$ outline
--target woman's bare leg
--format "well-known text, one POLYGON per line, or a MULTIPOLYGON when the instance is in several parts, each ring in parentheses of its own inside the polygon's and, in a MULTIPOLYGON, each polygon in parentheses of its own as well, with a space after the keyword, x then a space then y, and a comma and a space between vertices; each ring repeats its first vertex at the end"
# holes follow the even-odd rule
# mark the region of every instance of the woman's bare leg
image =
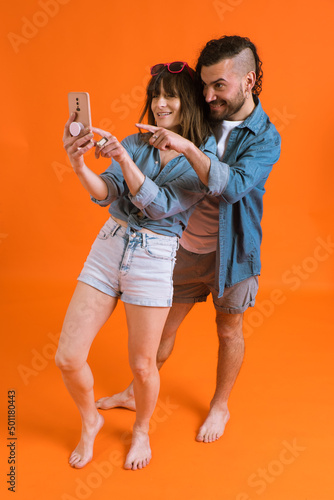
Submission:
MULTIPOLYGON (((182 304, 174 303, 168 315, 163 331, 157 354, 157 358, 156 360, 158 371, 160 369, 171 354, 174 346, 176 334, 178 329, 185 317, 190 311, 194 304, 182 304)), ((133 383, 132 381, 129 386, 123 391, 112 396, 104 397, 96 401, 97 408, 107 410, 118 407, 121 407, 136 411, 136 406, 134 398, 133 383)))
POLYGON ((115 308, 117 303, 117 299, 109 296, 82 282, 78 282, 66 314, 56 356, 56 364, 60 368, 64 382, 80 413, 82 424, 82 431, 79 443, 71 455, 69 461, 70 465, 76 468, 83 468, 92 458, 94 441, 97 434, 103 425, 104 419, 98 412, 95 405, 93 387, 94 381, 92 373, 87 361, 89 350, 95 336, 108 319, 115 308))
POLYGON ((136 470, 145 467, 149 462, 151 458, 151 452, 148 433, 150 419, 156 406, 160 385, 160 381, 159 372, 156 363, 156 356, 161 337, 162 331, 170 308, 145 307, 129 304, 125 304, 129 336, 128 346, 129 350, 129 359, 130 365, 134 378, 133 385, 136 410, 136 418, 134 426, 131 447, 126 459, 124 467, 128 469, 136 470))

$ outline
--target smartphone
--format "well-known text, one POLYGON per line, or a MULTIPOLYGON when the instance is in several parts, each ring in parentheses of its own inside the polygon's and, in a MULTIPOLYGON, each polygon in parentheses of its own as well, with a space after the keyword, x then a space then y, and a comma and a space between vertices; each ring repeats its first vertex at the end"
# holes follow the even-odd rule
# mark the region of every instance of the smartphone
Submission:
POLYGON ((70 132, 72 136, 79 136, 82 130, 87 127, 91 127, 91 121, 90 100, 88 92, 68 92, 68 100, 69 110, 70 114, 74 112, 76 113, 75 121, 71 123, 70 128, 70 132))

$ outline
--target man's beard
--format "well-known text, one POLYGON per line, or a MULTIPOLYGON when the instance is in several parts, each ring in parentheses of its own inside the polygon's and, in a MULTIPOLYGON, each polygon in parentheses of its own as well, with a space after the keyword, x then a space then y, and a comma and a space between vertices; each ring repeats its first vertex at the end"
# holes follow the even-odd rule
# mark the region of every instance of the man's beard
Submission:
MULTIPOLYGON (((210 109, 208 110, 209 114, 209 123, 213 125, 220 123, 224 120, 229 120, 231 116, 232 116, 239 112, 239 111, 245 103, 246 99, 241 89, 240 88, 238 95, 233 101, 229 101, 227 108, 223 109, 221 113, 213 113, 210 109)), ((222 102, 227 103, 223 99, 222 102)))

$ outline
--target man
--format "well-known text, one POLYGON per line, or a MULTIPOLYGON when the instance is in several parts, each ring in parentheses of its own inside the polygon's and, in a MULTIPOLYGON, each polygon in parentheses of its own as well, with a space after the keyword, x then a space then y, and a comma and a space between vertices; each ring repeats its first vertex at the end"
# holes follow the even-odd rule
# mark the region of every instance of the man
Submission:
MULTIPOLYGON (((210 160, 190 142, 162 128, 140 125, 153 133, 150 143, 162 150, 171 148, 185 155, 207 189, 208 196, 198 204, 181 239, 174 274, 174 293, 173 306, 168 316, 157 355, 157 365, 159 370, 172 351, 177 329, 196 302, 204 301, 211 292, 216 311, 216 319, 219 342, 216 389, 211 401, 209 414, 200 429, 196 439, 203 442, 213 442, 221 436, 229 418, 228 399, 242 364, 244 355, 244 342, 242 328, 244 311, 255 303, 261 265, 260 260, 261 226, 264 186, 274 163, 280 158, 280 136, 262 108, 258 96, 261 91, 262 77, 261 63, 254 45, 249 39, 237 36, 224 36, 219 39, 209 41, 201 52, 196 69, 201 78, 208 117, 217 140, 217 155, 220 161, 210 160)), ((97 408, 108 409, 119 406, 135 409, 132 384, 122 393, 97 401, 97 408)))

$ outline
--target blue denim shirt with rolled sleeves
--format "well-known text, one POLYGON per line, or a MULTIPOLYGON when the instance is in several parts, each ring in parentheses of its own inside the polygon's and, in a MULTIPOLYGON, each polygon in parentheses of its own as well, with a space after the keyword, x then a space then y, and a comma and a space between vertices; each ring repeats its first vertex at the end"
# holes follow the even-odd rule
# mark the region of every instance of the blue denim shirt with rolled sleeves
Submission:
MULTIPOLYGON (((124 179, 120 165, 115 160, 101 176, 108 186, 108 194, 106 199, 102 201, 92 198, 92 200, 101 206, 110 206, 109 211, 111 215, 127 223, 130 228, 137 230, 144 228, 163 235, 180 237, 187 224, 196 203, 202 199, 208 191, 207 187, 202 183, 184 155, 180 155, 172 159, 161 170, 160 155, 159 150, 142 140, 140 134, 129 135, 121 142, 131 158, 145 176, 144 182, 135 196, 131 195, 124 179)), ((200 148, 204 153, 212 159, 217 159, 216 154, 217 145, 215 138, 211 134, 200 148)))
POLYGON ((258 98, 254 96, 256 107, 248 118, 232 130, 222 161, 211 159, 208 187, 211 195, 220 196, 219 211, 219 233, 216 264, 216 284, 219 289, 219 298, 223 295, 224 288, 229 287, 251 276, 259 275, 261 270, 260 249, 262 237, 261 222, 263 211, 263 196, 265 192, 264 186, 273 166, 279 160, 281 143, 280 135, 265 113, 258 98))

